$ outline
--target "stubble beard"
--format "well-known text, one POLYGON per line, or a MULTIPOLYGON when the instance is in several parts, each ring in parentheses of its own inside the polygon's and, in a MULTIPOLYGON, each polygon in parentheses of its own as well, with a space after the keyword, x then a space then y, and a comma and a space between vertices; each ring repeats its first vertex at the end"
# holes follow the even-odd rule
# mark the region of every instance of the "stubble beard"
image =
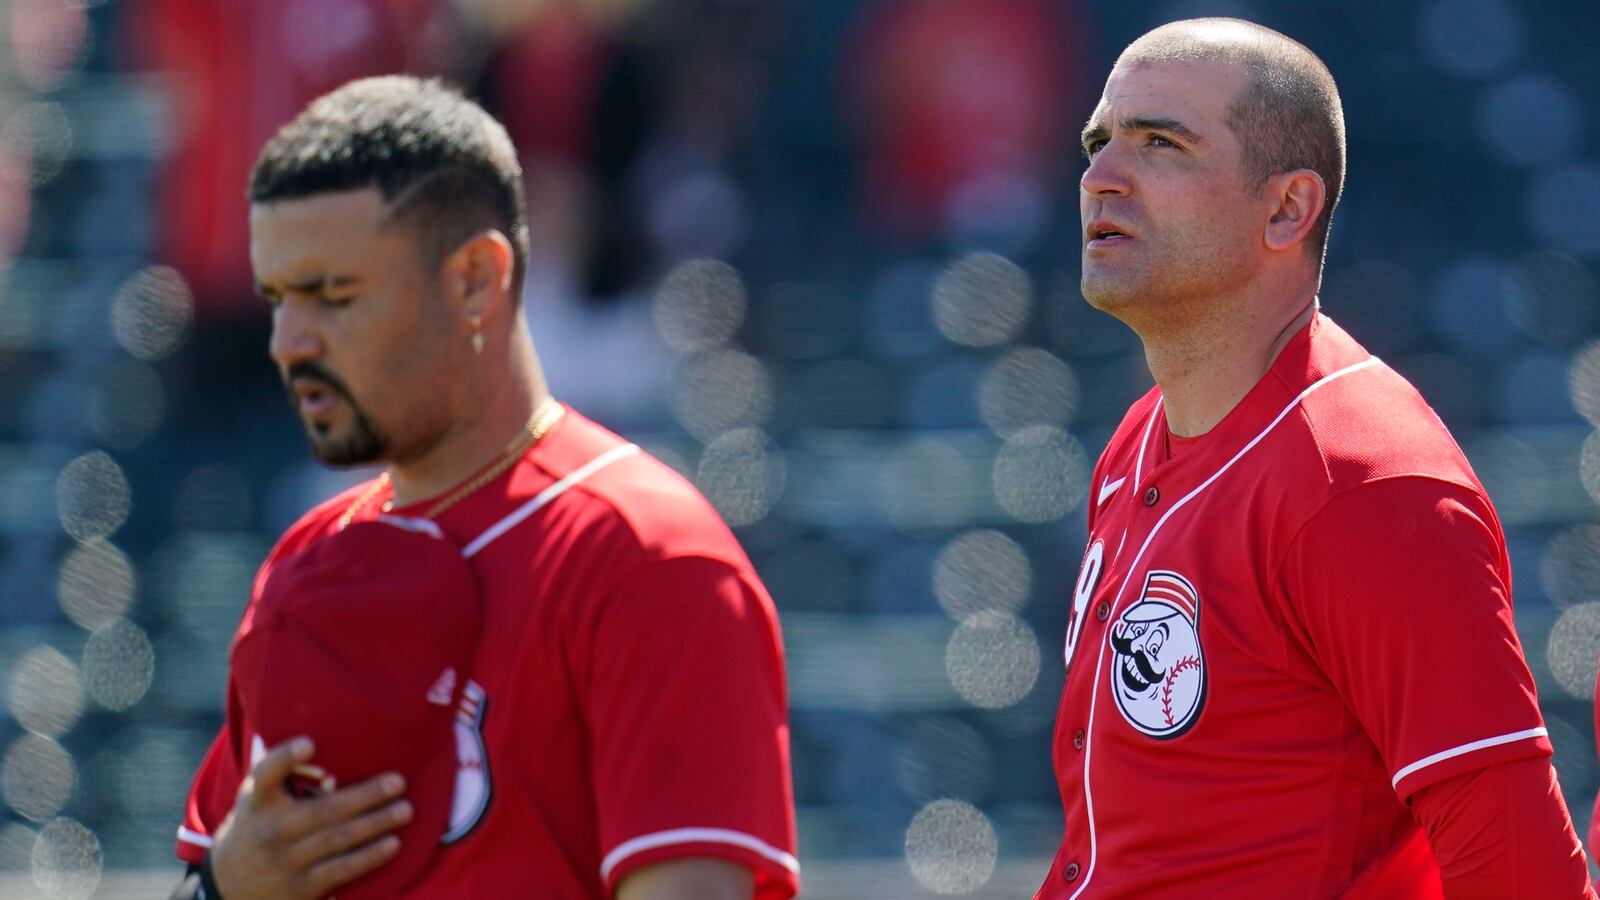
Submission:
POLYGON ((322 462, 331 466, 344 467, 363 465, 383 460, 387 454, 389 442, 387 438, 367 417, 353 401, 346 398, 352 410, 352 421, 346 433, 337 435, 313 425, 308 425, 308 435, 311 441, 314 455, 322 462))
MULTIPOLYGON (((1208 245, 1169 247, 1156 259, 1149 257, 1115 266, 1103 264, 1096 270, 1085 264, 1080 282, 1082 296, 1089 305, 1120 320, 1142 336, 1151 336, 1189 325, 1208 316, 1214 304, 1210 299, 1220 290, 1225 290, 1244 268, 1236 248, 1226 243, 1212 243, 1208 245)), ((1142 252, 1152 252, 1157 248, 1147 246, 1136 248, 1142 252)))

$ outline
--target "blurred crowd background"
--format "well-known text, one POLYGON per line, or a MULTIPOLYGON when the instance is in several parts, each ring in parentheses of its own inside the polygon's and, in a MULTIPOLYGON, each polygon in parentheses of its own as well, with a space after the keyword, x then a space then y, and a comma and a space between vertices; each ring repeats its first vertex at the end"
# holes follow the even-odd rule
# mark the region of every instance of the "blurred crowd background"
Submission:
POLYGON ((1128 403, 1150 386, 1136 340, 1078 296, 1077 136, 1117 50, 1152 25, 1197 14, 1242 15, 1299 37, 1327 60, 1342 89, 1350 135, 1349 186, 1332 232, 1323 309, 1420 387, 1461 442, 1502 513, 1516 573, 1515 610, 1580 834, 1599 786, 1592 719, 1600 633, 1600 217, 1600 8, 1573 0, 1097 3, 1037 0, 0 0, 0 888, 16 896, 121 896, 135 871, 174 881, 173 844, 189 779, 219 722, 228 643, 257 565, 282 529, 313 503, 370 472, 332 472, 314 465, 267 355, 267 310, 251 293, 243 183, 259 145, 309 99, 355 76, 396 71, 443 74, 504 120, 525 164, 535 254, 523 305, 556 394, 689 474, 735 527, 779 604, 788 651, 801 848, 811 897, 1029 896, 1061 834, 1049 749, 1071 584, 1081 555, 1088 469, 1128 403))

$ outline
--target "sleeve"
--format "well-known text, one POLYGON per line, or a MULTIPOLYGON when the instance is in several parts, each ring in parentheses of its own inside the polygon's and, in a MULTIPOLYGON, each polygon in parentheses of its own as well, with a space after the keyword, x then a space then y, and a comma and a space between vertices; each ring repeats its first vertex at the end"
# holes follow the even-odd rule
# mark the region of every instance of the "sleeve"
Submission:
POLYGON ((186 802, 184 820, 178 829, 176 854, 181 861, 198 867, 213 844, 212 836, 232 809, 238 789, 249 769, 250 757, 245 738, 240 729, 240 711, 234 701, 230 683, 230 699, 227 717, 222 728, 214 739, 195 776, 186 802))
POLYGON ((612 891, 629 871, 648 864, 689 857, 716 857, 751 867, 756 876, 756 898, 774 900, 793 896, 799 889, 782 650, 775 608, 753 574, 709 558, 689 557, 649 563, 620 582, 600 609, 585 676, 602 856, 601 876, 612 891))
POLYGON ((1335 496, 1301 528, 1287 549, 1280 573, 1286 600, 1311 653, 1376 746, 1402 803, 1420 787, 1501 761, 1553 753, 1513 621, 1509 567, 1498 522, 1480 492, 1427 477, 1407 476, 1366 483, 1335 496))
POLYGON ((1413 814, 1427 833, 1441 873, 1445 895, 1453 900, 1545 900, 1549 898, 1595 899, 1584 856, 1551 764, 1541 757, 1524 757, 1453 776, 1416 789, 1412 797, 1413 814))

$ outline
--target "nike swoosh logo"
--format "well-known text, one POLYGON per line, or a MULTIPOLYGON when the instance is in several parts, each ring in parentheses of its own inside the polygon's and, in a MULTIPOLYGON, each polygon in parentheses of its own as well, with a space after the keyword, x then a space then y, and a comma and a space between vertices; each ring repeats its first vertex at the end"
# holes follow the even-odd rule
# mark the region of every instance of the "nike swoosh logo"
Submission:
POLYGON ((1103 504, 1125 482, 1126 477, 1111 481, 1108 477, 1103 483, 1098 495, 1097 506, 1103 504))

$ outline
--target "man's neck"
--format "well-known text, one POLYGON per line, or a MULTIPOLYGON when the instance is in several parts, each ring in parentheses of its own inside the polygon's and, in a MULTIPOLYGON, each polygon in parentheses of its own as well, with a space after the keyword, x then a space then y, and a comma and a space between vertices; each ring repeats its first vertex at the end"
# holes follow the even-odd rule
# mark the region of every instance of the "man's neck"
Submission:
POLYGON ((403 506, 443 495, 492 463, 513 444, 539 408, 550 396, 541 371, 529 345, 526 356, 514 350, 504 377, 490 380, 498 390, 477 399, 477 404, 432 446, 414 459, 390 463, 387 470, 392 485, 394 506, 403 506))
POLYGON ((1239 403, 1269 369, 1288 341, 1313 318, 1317 310, 1315 287, 1309 287, 1291 301, 1268 305, 1243 304, 1220 310, 1216 316, 1172 334, 1144 337, 1147 363, 1161 391, 1169 430, 1180 437, 1195 437, 1209 432, 1239 403))

